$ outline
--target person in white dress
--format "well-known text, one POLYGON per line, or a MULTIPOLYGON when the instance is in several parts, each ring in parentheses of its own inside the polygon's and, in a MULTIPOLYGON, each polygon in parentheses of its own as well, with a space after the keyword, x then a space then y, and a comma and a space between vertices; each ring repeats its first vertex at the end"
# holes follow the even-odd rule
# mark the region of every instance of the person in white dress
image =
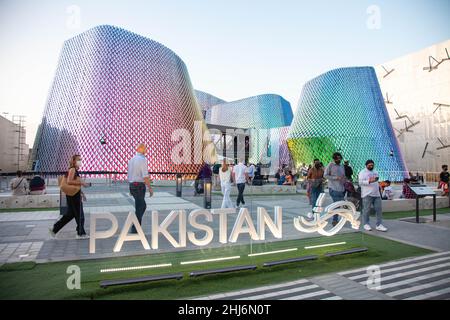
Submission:
POLYGON ((234 208, 233 202, 232 202, 230 197, 231 191, 231 175, 232 171, 230 167, 228 165, 225 159, 224 158, 222 165, 222 166, 219 170, 219 174, 221 186, 221 190, 223 194, 223 199, 221 208, 234 208))

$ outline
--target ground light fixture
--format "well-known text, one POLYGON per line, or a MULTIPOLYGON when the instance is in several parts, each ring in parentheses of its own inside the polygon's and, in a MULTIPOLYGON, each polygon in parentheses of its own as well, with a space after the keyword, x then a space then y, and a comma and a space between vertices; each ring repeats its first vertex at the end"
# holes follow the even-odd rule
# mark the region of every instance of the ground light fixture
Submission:
POLYGON ((182 197, 182 175, 179 173, 177 173, 176 178, 176 196, 178 197, 182 197))
POLYGON ((212 186, 211 179, 205 179, 204 182, 204 208, 207 209, 211 209, 211 200, 212 186))

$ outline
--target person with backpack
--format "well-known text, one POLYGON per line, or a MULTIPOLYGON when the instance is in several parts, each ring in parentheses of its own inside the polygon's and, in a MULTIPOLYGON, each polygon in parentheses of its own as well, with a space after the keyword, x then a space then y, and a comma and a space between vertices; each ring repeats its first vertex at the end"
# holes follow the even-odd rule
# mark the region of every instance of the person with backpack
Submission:
POLYGON ((26 179, 23 175, 22 171, 18 170, 16 174, 17 174, 17 177, 11 180, 10 186, 12 191, 12 195, 15 196, 27 195, 28 193, 28 183, 26 179))
POLYGON ((88 238, 84 228, 84 217, 82 217, 82 196, 81 187, 88 187, 92 185, 80 178, 79 169, 83 163, 80 155, 77 154, 73 155, 69 163, 69 169, 65 176, 62 178, 61 185, 61 189, 66 195, 67 207, 67 211, 49 230, 50 235, 53 237, 68 223, 73 219, 75 219, 77 226, 76 230, 77 232, 77 239, 81 239, 88 238))

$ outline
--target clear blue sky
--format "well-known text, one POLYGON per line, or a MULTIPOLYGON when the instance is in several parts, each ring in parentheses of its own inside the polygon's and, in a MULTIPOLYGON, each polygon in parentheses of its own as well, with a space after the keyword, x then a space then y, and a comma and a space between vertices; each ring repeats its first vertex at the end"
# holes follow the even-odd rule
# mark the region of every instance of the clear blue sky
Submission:
POLYGON ((264 93, 276 93, 282 95, 296 108, 302 85, 310 79, 330 69, 344 66, 375 65, 421 49, 450 38, 450 0, 340 0, 277 1, 251 0, 202 0, 128 1, 0 0, 0 112, 27 115, 27 142, 33 143, 36 128, 40 121, 63 41, 96 25, 105 24, 116 25, 160 42, 178 54, 186 64, 194 87, 227 100, 233 100, 264 93), (370 5, 376 5, 380 11, 380 29, 368 29, 367 22, 372 15, 366 11, 370 5), (66 25, 72 14, 65 11, 71 4, 80 7, 80 28, 71 28, 66 25))

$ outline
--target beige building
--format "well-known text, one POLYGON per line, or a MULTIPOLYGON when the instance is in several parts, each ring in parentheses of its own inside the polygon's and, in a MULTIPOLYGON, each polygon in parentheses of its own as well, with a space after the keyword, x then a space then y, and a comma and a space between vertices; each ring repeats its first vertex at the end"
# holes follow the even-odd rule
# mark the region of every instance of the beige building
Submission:
POLYGON ((450 164, 450 39, 443 42, 410 54, 382 64, 375 67, 377 75, 385 100, 387 108, 409 171, 436 172, 441 172, 441 164, 450 164))
POLYGON ((26 171, 28 167, 29 146, 25 143, 26 139, 26 132, 20 117, 14 118, 14 122, 0 115, 0 165, 1 173, 8 172, 16 172, 18 169, 26 171))

